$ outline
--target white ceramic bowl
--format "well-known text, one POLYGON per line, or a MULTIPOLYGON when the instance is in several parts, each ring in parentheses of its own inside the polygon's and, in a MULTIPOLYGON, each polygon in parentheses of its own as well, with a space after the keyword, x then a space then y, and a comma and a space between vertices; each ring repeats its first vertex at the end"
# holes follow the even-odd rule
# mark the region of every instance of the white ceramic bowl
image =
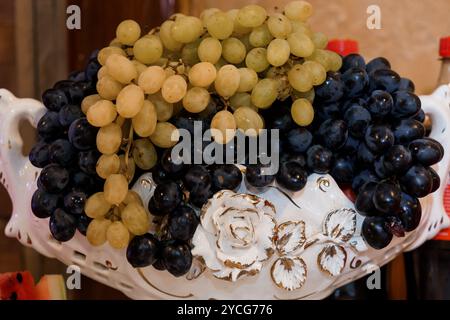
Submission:
MULTIPOLYGON (((261 271, 256 275, 243 277, 235 282, 220 280, 213 276, 213 272, 196 263, 189 277, 175 278, 167 272, 160 272, 151 267, 142 269, 133 269, 126 260, 124 251, 113 250, 107 245, 97 248, 92 247, 82 235, 78 234, 68 243, 60 243, 51 237, 48 227, 48 219, 40 220, 33 216, 29 206, 40 170, 32 166, 27 158, 21 154, 22 142, 18 128, 20 120, 27 119, 35 126, 46 110, 40 102, 30 99, 18 99, 6 90, 0 89, 0 182, 5 185, 13 201, 13 213, 5 231, 7 236, 17 238, 23 245, 31 247, 46 256, 57 259, 67 265, 78 265, 84 275, 117 289, 135 299, 322 299, 337 288, 372 272, 373 268, 387 263, 403 251, 412 250, 433 237, 442 229, 449 226, 450 222, 443 207, 443 195, 450 165, 450 86, 441 86, 431 96, 421 96, 423 110, 431 115, 433 123, 432 137, 440 142, 446 150, 444 158, 435 168, 442 179, 441 188, 433 194, 421 200, 423 211, 422 219, 418 228, 403 238, 395 238, 387 248, 380 250, 369 249, 359 235, 363 217, 355 213, 353 205, 338 187, 330 175, 315 175, 309 177, 307 185, 302 191, 288 195, 274 188, 258 196, 271 202, 275 208, 275 223, 279 225, 290 220, 302 225, 301 235, 306 238, 300 247, 284 255, 297 258, 303 261, 299 275, 303 284, 299 289, 288 291, 277 285, 274 280, 280 279, 280 273, 272 274, 272 266, 282 255, 276 250, 270 259, 262 263, 261 271), (327 231, 342 226, 348 237, 333 236, 327 231), (330 245, 335 245, 339 254, 332 256, 324 254, 330 245), (318 241, 311 244, 313 238, 318 241)), ((153 191, 154 184, 149 173, 139 179, 134 188, 147 203, 153 191)), ((239 193, 249 193, 243 183, 239 193)))

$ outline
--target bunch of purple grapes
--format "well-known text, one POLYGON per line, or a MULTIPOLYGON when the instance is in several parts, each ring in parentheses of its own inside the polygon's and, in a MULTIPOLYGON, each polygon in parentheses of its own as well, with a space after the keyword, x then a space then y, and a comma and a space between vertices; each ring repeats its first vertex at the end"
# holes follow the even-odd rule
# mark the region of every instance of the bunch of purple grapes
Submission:
POLYGON ((384 58, 376 58, 366 64, 364 58, 356 53, 343 58, 343 66, 339 72, 328 72, 326 82, 315 88, 315 98, 314 102, 315 118, 310 127, 299 127, 293 121, 289 111, 290 101, 280 101, 264 113, 267 129, 280 129, 281 168, 277 176, 277 182, 288 189, 295 191, 303 189, 304 183, 294 184, 313 172, 321 174, 329 173, 342 186, 350 185, 356 195, 356 208, 360 214, 366 216, 362 229, 362 234, 367 243, 375 249, 382 249, 390 243, 394 235, 400 237, 418 227, 421 217, 421 208, 419 199, 437 190, 440 184, 439 175, 430 167, 442 159, 444 151, 442 146, 435 140, 427 137, 424 125, 425 114, 421 107, 420 99, 414 94, 414 85, 412 81, 401 77, 391 69, 390 63, 384 58))
MULTIPOLYGON (((184 275, 190 270, 192 263, 192 258, 190 242, 200 222, 196 211, 202 207, 215 193, 221 190, 237 190, 241 184, 243 178, 241 172, 235 164, 216 164, 212 165, 200 164, 187 164, 173 158, 172 149, 159 150, 160 155, 158 163, 152 170, 153 179, 157 185, 153 195, 149 202, 148 207, 158 228, 157 235, 148 234, 141 237, 135 237, 130 243, 127 250, 127 258, 130 264, 135 267, 146 267, 151 265, 159 270, 166 270, 176 277, 184 275)), ((183 112, 174 119, 180 127, 189 129, 194 121, 201 121, 205 114, 199 115, 194 115, 183 112)))
POLYGON ((100 67, 97 58, 97 52, 93 52, 84 71, 75 73, 69 76, 69 79, 57 82, 54 87, 44 92, 42 99, 47 111, 37 124, 38 141, 32 149, 29 155, 30 162, 36 167, 42 169, 37 182, 38 188, 32 198, 31 207, 35 216, 42 219, 50 218, 49 223, 50 232, 55 239, 62 242, 68 241, 73 238, 77 230, 84 235, 91 219, 85 215, 84 210, 85 201, 92 194, 102 188, 101 183, 96 174, 96 165, 99 155, 96 149, 96 141, 97 129, 91 126, 86 119, 81 108, 81 102, 85 97, 96 93, 97 73, 100 67))

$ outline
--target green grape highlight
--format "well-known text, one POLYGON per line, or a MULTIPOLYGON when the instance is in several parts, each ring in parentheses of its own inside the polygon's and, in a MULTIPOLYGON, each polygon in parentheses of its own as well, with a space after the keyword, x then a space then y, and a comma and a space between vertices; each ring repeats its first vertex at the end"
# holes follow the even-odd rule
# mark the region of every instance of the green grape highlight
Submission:
POLYGON ((222 55, 226 61, 233 64, 238 64, 245 60, 246 54, 246 48, 245 46, 239 39, 235 38, 231 38, 224 40, 222 43, 222 55))
POLYGON ((251 95, 252 103, 257 107, 263 109, 269 108, 273 104, 277 98, 278 94, 278 83, 276 80, 267 78, 259 81, 254 88, 251 95))
POLYGON ((222 55, 222 45, 220 41, 214 38, 210 37, 203 39, 200 43, 198 47, 198 58, 203 62, 208 62, 212 64, 214 64, 218 62, 222 55))

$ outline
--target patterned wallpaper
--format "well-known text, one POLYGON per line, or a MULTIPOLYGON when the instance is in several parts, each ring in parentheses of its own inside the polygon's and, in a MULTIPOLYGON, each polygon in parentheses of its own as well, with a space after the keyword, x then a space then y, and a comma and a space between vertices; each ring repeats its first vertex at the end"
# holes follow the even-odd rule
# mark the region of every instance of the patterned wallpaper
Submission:
MULTIPOLYGON (((394 69, 403 76, 411 78, 415 82, 418 93, 428 93, 436 86, 440 65, 438 54, 439 38, 443 36, 450 36, 450 0, 308 0, 314 5, 315 13, 311 21, 314 30, 325 32, 330 38, 352 38, 359 41, 361 54, 370 59, 379 56, 384 56, 390 60, 394 69), (366 26, 366 21, 369 15, 365 12, 370 5, 378 5, 381 10, 381 30, 369 30, 366 26)), ((206 7, 216 7, 226 10, 238 7, 251 3, 258 3, 267 8, 272 8, 276 6, 282 8, 289 0, 193 0, 191 4, 191 13, 197 15, 206 7)))

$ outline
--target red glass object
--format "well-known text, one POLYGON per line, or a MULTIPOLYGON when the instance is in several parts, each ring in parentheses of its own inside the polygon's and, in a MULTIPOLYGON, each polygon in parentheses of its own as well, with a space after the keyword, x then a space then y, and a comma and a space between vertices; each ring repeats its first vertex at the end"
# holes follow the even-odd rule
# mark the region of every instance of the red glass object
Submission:
POLYGON ((359 49, 358 42, 354 40, 348 39, 333 39, 328 42, 327 49, 335 52, 343 56, 346 56, 353 53, 358 53, 359 49))

